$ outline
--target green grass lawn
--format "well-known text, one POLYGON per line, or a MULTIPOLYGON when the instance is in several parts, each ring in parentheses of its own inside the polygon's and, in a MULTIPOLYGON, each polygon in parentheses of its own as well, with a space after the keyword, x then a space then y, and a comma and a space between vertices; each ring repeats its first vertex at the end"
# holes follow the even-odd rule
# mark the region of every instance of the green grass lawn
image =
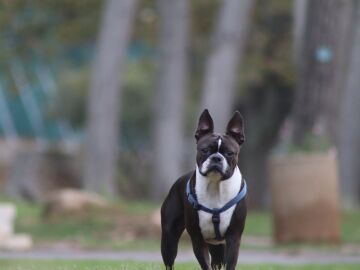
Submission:
POLYGON ((354 211, 349 211, 344 213, 343 215, 342 230, 342 240, 346 243, 356 243, 360 244, 360 211, 358 210, 352 210, 354 211))
MULTIPOLYGON (((149 250, 158 249, 159 245, 159 236, 160 232, 158 228, 153 230, 149 221, 151 215, 158 205, 146 202, 126 203, 118 202, 109 210, 91 211, 78 215, 67 216, 49 220, 43 219, 41 206, 37 204, 30 204, 22 202, 16 202, 17 208, 17 214, 15 230, 19 232, 29 233, 33 238, 37 245, 51 244, 59 241, 68 242, 76 246, 92 249, 100 249, 135 250, 140 248, 144 250, 149 250)), ((246 223, 244 235, 271 238, 272 224, 271 217, 269 212, 251 212, 250 210, 246 223)), ((343 213, 342 228, 342 239, 344 243, 356 244, 360 245, 360 210, 356 210, 343 213)), ((244 243, 241 248, 258 248, 244 243)), ((185 242, 185 246, 190 244, 185 242)))
MULTIPOLYGON (((137 269, 146 270, 164 269, 163 265, 159 263, 147 263, 125 262, 103 261, 47 261, 25 260, 16 261, 6 260, 0 260, 0 269, 5 270, 139 270, 137 269)), ((237 269, 246 270, 359 270, 360 265, 310 265, 292 266, 284 265, 286 266, 274 265, 239 265, 237 269)), ((176 264, 176 270, 185 270, 200 269, 196 264, 176 264)))

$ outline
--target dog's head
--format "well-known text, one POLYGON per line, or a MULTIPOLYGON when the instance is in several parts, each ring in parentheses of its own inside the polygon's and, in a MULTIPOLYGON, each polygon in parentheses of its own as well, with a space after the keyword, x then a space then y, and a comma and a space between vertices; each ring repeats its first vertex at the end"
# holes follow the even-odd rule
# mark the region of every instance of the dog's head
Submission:
POLYGON ((220 175, 221 180, 225 180, 231 177, 237 165, 240 148, 244 141, 245 140, 243 119, 240 113, 236 111, 228 123, 225 134, 214 133, 214 126, 213 121, 207 109, 205 109, 200 116, 195 136, 197 143, 197 155, 196 160, 199 171, 202 175, 207 176, 212 173, 215 173, 220 175))

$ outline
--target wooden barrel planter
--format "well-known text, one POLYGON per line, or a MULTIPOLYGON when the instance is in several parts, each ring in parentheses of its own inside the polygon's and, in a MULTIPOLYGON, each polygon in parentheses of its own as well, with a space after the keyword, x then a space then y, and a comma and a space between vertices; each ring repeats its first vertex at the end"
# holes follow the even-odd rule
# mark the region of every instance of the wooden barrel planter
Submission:
POLYGON ((288 156, 281 156, 273 157, 270 161, 270 180, 275 241, 279 243, 300 242, 310 242, 315 243, 328 242, 335 243, 340 241, 340 225, 339 196, 337 178, 337 166, 335 154, 295 154, 288 156))

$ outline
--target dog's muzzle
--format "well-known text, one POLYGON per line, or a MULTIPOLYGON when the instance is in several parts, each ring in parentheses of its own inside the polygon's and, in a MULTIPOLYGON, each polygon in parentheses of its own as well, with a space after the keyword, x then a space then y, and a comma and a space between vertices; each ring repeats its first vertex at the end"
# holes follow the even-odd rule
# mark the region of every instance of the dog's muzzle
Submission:
POLYGON ((209 173, 210 172, 217 172, 224 175, 227 169, 227 162, 223 156, 219 153, 215 153, 215 154, 210 155, 202 165, 201 168, 201 173, 205 174, 205 175, 209 173))

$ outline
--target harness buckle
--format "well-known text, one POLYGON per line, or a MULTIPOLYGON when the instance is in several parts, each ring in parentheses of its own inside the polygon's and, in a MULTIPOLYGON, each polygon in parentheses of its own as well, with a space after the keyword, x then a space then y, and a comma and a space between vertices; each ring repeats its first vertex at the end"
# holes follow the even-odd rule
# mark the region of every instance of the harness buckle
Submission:
MULTIPOLYGON (((220 223, 220 216, 218 212, 215 212, 212 216, 212 221, 215 225, 216 224, 220 223)), ((213 209, 216 210, 218 209, 213 209)))

